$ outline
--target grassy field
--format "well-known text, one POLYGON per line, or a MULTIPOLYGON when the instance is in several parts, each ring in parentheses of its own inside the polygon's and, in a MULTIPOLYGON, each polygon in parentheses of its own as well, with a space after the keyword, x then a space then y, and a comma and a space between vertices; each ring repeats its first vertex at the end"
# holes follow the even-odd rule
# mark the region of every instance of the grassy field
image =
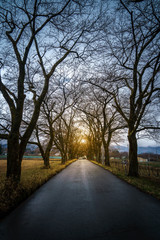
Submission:
POLYGON ((42 160, 38 160, 34 159, 35 160, 23 160, 22 163, 22 172, 21 181, 16 190, 11 188, 11 187, 10 183, 6 182, 6 178, 5 180, 6 168, 7 164, 6 160, 0 160, 0 218, 4 216, 13 209, 21 202, 27 198, 30 195, 39 187, 47 181, 53 176, 55 175, 71 163, 75 161, 77 159, 69 161, 64 165, 62 165, 60 160, 59 159, 52 161, 50 161, 51 168, 47 169, 43 167, 44 165, 42 160), (6 189, 6 183, 8 187, 6 189))
POLYGON ((122 179, 132 185, 138 188, 142 191, 150 194, 156 198, 160 200, 160 179, 153 179, 142 177, 134 178, 136 177, 127 177, 125 173, 118 170, 117 168, 113 167, 107 167, 101 164, 96 162, 97 161, 91 161, 95 164, 99 165, 99 166, 104 168, 104 169, 108 170, 118 177, 122 179))
POLYGON ((142 166, 144 166, 148 165, 152 167, 160 168, 160 162, 149 162, 145 163, 138 163, 142 166))
MULTIPOLYGON (((151 161, 149 162, 139 162, 139 165, 142 166, 149 166, 153 167, 160 168, 160 162, 156 161, 151 161)), ((110 162, 113 162, 111 161, 115 162, 116 161, 121 163, 122 161, 122 159, 118 159, 120 158, 116 159, 111 159, 110 162)), ((128 162, 128 159, 127 160, 128 162)))

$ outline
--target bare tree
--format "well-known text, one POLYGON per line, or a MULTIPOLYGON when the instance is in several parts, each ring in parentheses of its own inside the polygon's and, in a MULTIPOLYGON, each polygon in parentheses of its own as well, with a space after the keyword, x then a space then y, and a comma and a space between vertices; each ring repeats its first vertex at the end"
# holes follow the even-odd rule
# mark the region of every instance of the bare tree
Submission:
POLYGON ((74 127, 70 134, 68 149, 68 157, 69 159, 73 159, 78 158, 78 157, 86 154, 85 143, 81 142, 83 136, 80 129, 79 128, 75 126, 75 125, 74 123, 74 127))
POLYGON ((93 136, 91 132, 90 131, 87 135, 86 133, 86 153, 87 159, 92 160, 94 160, 94 153, 95 153, 94 149, 94 145, 93 136))
POLYGON ((105 91, 104 91, 99 88, 94 87, 87 83, 88 84, 85 83, 83 87, 83 88, 87 89, 87 96, 85 96, 85 91, 82 97, 83 101, 85 98, 85 102, 80 101, 80 103, 78 109, 86 115, 83 119, 88 126, 90 134, 92 134, 94 149, 97 161, 100 162, 102 161, 101 157, 102 153, 103 150, 104 152, 104 161, 105 165, 110 165, 109 158, 109 149, 112 138, 116 131, 116 135, 118 136, 118 132, 117 131, 125 127, 123 122, 122 124, 122 119, 116 109, 112 106, 113 104, 113 96, 105 91))
POLYGON ((115 133, 116 133, 116 138, 118 138, 119 134, 118 135, 118 130, 125 128, 124 124, 123 124, 118 112, 113 108, 112 103, 112 95, 110 96, 109 97, 107 93, 107 96, 99 98, 98 96, 97 100, 100 104, 101 108, 101 119, 100 117, 101 129, 102 139, 104 151, 104 163, 106 166, 110 166, 110 160, 109 149, 112 138, 115 133))
POLYGON ((35 129, 35 134, 37 141, 38 142, 30 141, 29 142, 29 143, 36 144, 39 148, 42 157, 44 161, 44 166, 47 168, 51 167, 50 166, 49 160, 50 154, 50 152, 53 146, 54 134, 53 123, 64 113, 66 106, 66 102, 63 103, 61 98, 54 93, 52 93, 52 98, 50 95, 45 97, 45 98, 42 104, 41 109, 39 120, 37 122, 35 129))
POLYGON ((144 124, 150 105, 157 96, 160 90, 159 85, 160 55, 160 32, 159 21, 160 13, 158 5, 158 1, 144 1, 141 3, 133 3, 125 4, 124 1, 120 1, 121 5, 116 15, 117 16, 106 36, 108 49, 107 58, 111 59, 110 68, 111 70, 105 73, 106 77, 91 82, 113 96, 115 102, 114 106, 121 115, 126 123, 128 128, 129 154, 129 176, 138 176, 137 144, 137 140, 136 133, 149 128, 154 129, 158 127, 151 125, 154 123, 148 124, 144 124))
MULTIPOLYGON (((54 123, 60 118, 61 118, 67 109, 71 108, 75 103, 77 99, 78 95, 79 94, 75 94, 75 90, 71 88, 71 81, 67 80, 67 84, 64 77, 63 82, 61 78, 60 79, 56 84, 50 86, 50 90, 44 100, 41 107, 40 116, 37 122, 36 127, 34 133, 36 137, 37 141, 37 142, 31 141, 28 143, 36 144, 39 148, 44 161, 44 164, 46 168, 50 167, 49 160, 51 148, 53 147, 55 130, 54 127, 54 123), (69 85, 68 87, 66 86, 69 85)), ((33 135, 32 139, 35 136, 33 135)))
POLYGON ((54 143, 58 150, 60 151, 62 159, 62 164, 65 164, 68 159, 69 152, 69 148, 70 142, 72 142, 73 131, 75 130, 74 125, 74 121, 75 113, 76 112, 71 109, 69 109, 68 112, 64 113, 61 117, 57 119, 54 124, 54 143))
POLYGON ((36 125, 37 120, 39 116, 40 108, 48 90, 49 82, 54 80, 54 74, 60 65, 69 55, 79 57, 83 54, 86 44, 89 39, 89 33, 91 29, 96 21, 90 14, 92 7, 92 0, 86 6, 86 1, 81 2, 72 0, 55 2, 57 1, 42 1, 38 0, 30 1, 25 0, 21 1, 16 0, 11 2, 7 1, 0 4, 1 45, 1 56, 4 66, 4 71, 3 75, 0 79, 0 90, 10 111, 11 126, 7 135, 1 134, 0 138, 6 138, 8 142, 7 165, 7 177, 11 178, 14 182, 19 182, 21 174, 21 162, 28 141, 36 125), (22 135, 21 130, 21 125, 23 116, 23 112, 27 99, 32 100, 33 106, 33 111, 31 115, 30 122, 22 135), (80 42, 83 43, 78 51, 75 46, 80 42), (87 13, 87 6, 89 6, 87 13))

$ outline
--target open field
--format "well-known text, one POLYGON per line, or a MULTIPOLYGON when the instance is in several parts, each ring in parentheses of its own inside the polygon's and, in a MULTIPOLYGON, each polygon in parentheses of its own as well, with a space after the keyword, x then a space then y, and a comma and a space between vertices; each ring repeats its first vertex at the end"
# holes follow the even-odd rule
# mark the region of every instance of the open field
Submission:
MULTIPOLYGON (((22 161, 22 177, 26 175, 26 170, 36 171, 37 168, 37 170, 41 168, 42 168, 44 164, 43 165, 43 160, 41 160, 36 158, 34 159, 26 160, 26 159, 22 161)), ((0 160, 0 180, 2 176, 5 176, 7 165, 7 161, 5 160, 0 160)), ((62 166, 61 164, 61 160, 59 159, 54 159, 56 160, 51 160, 50 163, 52 171, 54 167, 54 171, 56 166, 56 170, 58 166, 62 166)))
POLYGON ((21 181, 16 190, 12 188, 11 184, 5 181, 5 178, 7 162, 6 160, 0 160, 0 217, 2 217, 7 213, 16 207, 19 203, 25 199, 33 192, 39 187, 47 181, 53 176, 59 172, 71 163, 75 161, 76 159, 69 161, 64 165, 61 164, 61 160, 59 159, 52 161, 50 161, 51 168, 47 169, 43 167, 44 165, 42 160, 37 160, 33 159, 35 160, 23 160, 22 163, 22 172, 21 181), (7 188, 6 186, 7 183, 7 188))
POLYGON ((160 162, 148 162, 146 163, 139 163, 139 165, 143 166, 147 166, 148 164, 148 166, 160 168, 160 162))
MULTIPOLYGON (((42 161, 42 156, 38 155, 37 156, 33 155, 26 155, 22 157, 24 158, 22 159, 27 159, 36 160, 36 159, 40 160, 41 159, 42 161)), ((59 156, 50 156, 50 160, 56 160, 56 159, 60 160, 62 158, 59 156)), ((1 160, 6 160, 7 159, 7 155, 0 155, 0 160, 3 159, 1 160)))

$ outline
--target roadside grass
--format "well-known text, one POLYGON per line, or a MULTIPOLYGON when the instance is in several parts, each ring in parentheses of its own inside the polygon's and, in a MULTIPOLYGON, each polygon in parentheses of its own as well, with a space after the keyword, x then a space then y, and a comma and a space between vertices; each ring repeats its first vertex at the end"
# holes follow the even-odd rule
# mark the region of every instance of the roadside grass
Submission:
POLYGON ((160 200, 160 179, 154 179, 143 177, 130 177, 128 176, 124 173, 119 171, 117 168, 113 167, 108 167, 96 162, 97 161, 90 161, 93 163, 111 172, 118 177, 123 180, 136 187, 142 191, 147 193, 151 195, 160 200))
POLYGON ((160 168, 160 162, 149 162, 145 163, 140 163, 141 166, 146 166, 147 165, 148 166, 160 168))
POLYGON ((23 201, 28 197, 37 189, 46 182, 52 177, 65 168, 70 164, 75 161, 76 161, 76 159, 68 161, 67 162, 67 163, 62 165, 61 160, 57 159, 59 160, 50 161, 50 166, 52 167, 48 169, 44 168, 44 165, 42 160, 37 160, 33 159, 35 160, 23 160, 22 163, 22 171, 21 180, 19 184, 16 189, 13 188, 11 182, 7 181, 5 177, 6 171, 6 167, 7 163, 6 160, 0 160, 0 218, 4 217, 7 214, 20 204, 23 201))

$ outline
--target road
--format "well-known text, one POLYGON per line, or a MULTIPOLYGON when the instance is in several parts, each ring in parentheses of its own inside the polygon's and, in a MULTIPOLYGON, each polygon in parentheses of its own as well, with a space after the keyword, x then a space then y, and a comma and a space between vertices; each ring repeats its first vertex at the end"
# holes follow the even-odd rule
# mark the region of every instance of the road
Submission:
POLYGON ((160 202, 152 197, 142 192, 126 183, 102 168, 86 160, 78 160, 50 180, 39 189, 35 193, 8 216, 0 222, 0 240, 60 240, 122 240, 160 240, 160 202))

